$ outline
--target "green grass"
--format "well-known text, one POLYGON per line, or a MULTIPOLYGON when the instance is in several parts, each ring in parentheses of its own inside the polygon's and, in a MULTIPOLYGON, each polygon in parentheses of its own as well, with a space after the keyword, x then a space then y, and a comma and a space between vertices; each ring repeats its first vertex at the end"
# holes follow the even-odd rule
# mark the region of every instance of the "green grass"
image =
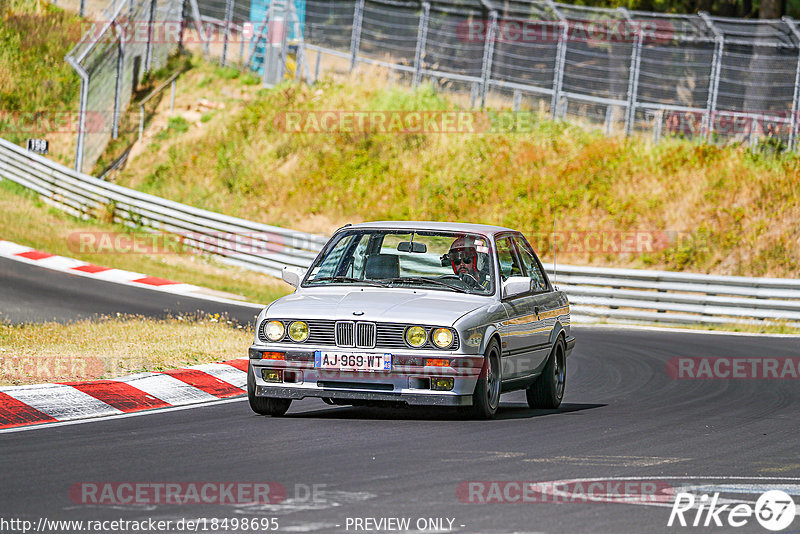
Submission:
POLYGON ((35 1, 7 0, 0 2, 0 135, 7 140, 23 146, 27 138, 47 138, 51 145, 51 156, 66 162, 74 147, 74 131, 70 131, 78 108, 80 85, 80 78, 64 60, 65 55, 79 40, 81 29, 80 18, 44 2, 39 9, 35 1))

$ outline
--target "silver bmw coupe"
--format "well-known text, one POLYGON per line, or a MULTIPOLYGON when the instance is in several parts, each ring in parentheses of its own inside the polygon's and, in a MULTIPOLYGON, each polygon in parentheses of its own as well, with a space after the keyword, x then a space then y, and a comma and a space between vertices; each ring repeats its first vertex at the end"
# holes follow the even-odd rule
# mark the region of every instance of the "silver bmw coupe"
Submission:
POLYGON ((498 408, 501 393, 523 389, 532 408, 558 408, 563 398, 566 381, 566 361, 576 341, 570 333, 570 315, 567 295, 553 287, 532 247, 520 232, 502 227, 472 224, 428 222, 374 222, 344 226, 331 237, 306 273, 284 268, 283 279, 297 291, 268 305, 257 317, 255 341, 249 350, 248 391, 250 407, 258 414, 277 416, 285 414, 292 400, 315 396, 332 405, 412 405, 463 406, 479 418, 493 418, 498 408))

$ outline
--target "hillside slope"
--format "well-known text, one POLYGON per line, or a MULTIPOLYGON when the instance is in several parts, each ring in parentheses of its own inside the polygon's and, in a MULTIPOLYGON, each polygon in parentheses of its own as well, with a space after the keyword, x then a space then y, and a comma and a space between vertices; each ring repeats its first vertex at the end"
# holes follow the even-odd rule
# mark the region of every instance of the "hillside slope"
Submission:
POLYGON ((346 81, 325 80, 312 87, 289 84, 267 91, 236 80, 208 79, 214 68, 198 64, 181 82, 186 98, 225 101, 226 109, 210 112, 200 120, 172 117, 170 124, 180 125, 152 138, 117 178, 120 183, 186 203, 267 223, 326 233, 347 222, 386 219, 454 220, 500 224, 524 230, 543 258, 549 259, 555 217, 560 261, 581 264, 641 267, 738 275, 795 277, 800 269, 800 169, 796 156, 753 153, 743 147, 713 147, 671 138, 654 147, 647 139, 609 138, 580 126, 538 119, 521 133, 430 133, 402 134, 380 131, 333 133, 286 133, 286 110, 454 110, 458 105, 425 86, 416 91, 391 86, 373 70, 346 81))

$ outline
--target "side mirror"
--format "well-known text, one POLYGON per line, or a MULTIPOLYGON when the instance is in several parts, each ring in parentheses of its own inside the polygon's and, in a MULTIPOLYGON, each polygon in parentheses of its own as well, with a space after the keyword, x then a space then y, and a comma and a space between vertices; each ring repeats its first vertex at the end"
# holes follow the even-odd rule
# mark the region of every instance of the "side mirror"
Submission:
POLYGON ((529 277, 515 276, 514 277, 510 277, 502 284, 502 298, 508 298, 522 294, 531 291, 532 281, 529 277))
POLYGON ((282 271, 282 280, 296 288, 300 285, 304 273, 301 269, 294 267, 284 267, 282 271))

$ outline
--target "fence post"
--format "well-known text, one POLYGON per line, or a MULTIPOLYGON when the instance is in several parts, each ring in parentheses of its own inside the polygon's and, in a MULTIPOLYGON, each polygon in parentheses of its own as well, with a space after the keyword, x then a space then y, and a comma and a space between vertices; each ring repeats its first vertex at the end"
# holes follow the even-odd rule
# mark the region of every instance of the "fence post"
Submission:
POLYGON ((198 33, 198 37, 202 43, 203 54, 207 57, 209 52, 209 45, 208 41, 202 21, 197 0, 189 0, 192 11, 193 16, 198 33))
POLYGON ((489 30, 485 44, 482 63, 482 78, 480 104, 481 108, 484 108, 488 92, 489 82, 491 78, 491 74, 494 51, 494 43, 497 32, 497 22, 498 14, 496 10, 491 10, 489 17, 490 23, 489 30))
POLYGON ((80 0, 79 16, 82 17, 86 16, 85 15, 85 6, 86 0, 80 0))
POLYGON ((664 109, 658 109, 654 114, 653 139, 653 144, 659 144, 662 132, 664 109))
POLYGON ((78 129, 76 143, 76 151, 74 168, 78 172, 82 172, 83 153, 83 149, 85 141, 85 127, 88 98, 89 75, 83 67, 73 57, 68 54, 65 59, 73 68, 77 73, 81 79, 81 84, 78 123, 78 129))
POLYGON ((150 7, 148 33, 148 40, 146 49, 145 64, 145 72, 150 72, 152 68, 152 50, 154 35, 154 30, 156 7, 157 0, 151 0, 150 7))
POLYGON ((115 87, 114 104, 112 123, 112 138, 117 140, 118 136, 119 124, 121 101, 122 83, 124 70, 125 52, 125 48, 123 44, 123 38, 121 35, 118 40, 118 52, 115 87))
POLYGON ((429 21, 430 7, 430 2, 422 2, 422 12, 420 18, 418 30, 417 43, 415 54, 413 85, 415 87, 420 83, 421 79, 422 62, 426 45, 429 21))
POLYGON ((699 12, 698 14, 715 37, 715 45, 709 82, 708 96, 706 113, 704 119, 704 126, 706 142, 710 142, 713 128, 713 121, 716 110, 719 82, 719 78, 721 69, 722 55, 724 51, 724 36, 716 27, 706 12, 699 12))
POLYGON ((228 48, 229 36, 232 18, 233 10, 233 0, 226 0, 225 16, 224 23, 224 34, 223 47, 220 62, 220 64, 223 68, 226 64, 227 52, 228 48))
POLYGON ((556 56, 554 64, 554 74, 551 103, 551 115, 553 119, 557 118, 557 110, 560 101, 563 82, 565 63, 566 49, 568 42, 568 38, 569 22, 552 0, 548 0, 548 5, 553 13, 559 18, 559 34, 557 44, 556 56))
POLYGON ((800 32, 797 28, 794 20, 790 17, 784 17, 782 19, 789 27, 798 42, 797 46, 798 50, 793 95, 791 107, 790 126, 790 131, 788 145, 789 151, 794 151, 795 147, 798 123, 797 118, 800 95, 800 32))
POLYGON ((638 25, 635 35, 634 44, 631 57, 631 63, 629 69, 629 80, 627 94, 627 102, 625 124, 625 135, 629 136, 632 134, 635 122, 636 104, 638 90, 639 72, 643 35, 641 25, 638 25))
POLYGON ((351 72, 357 67, 358 59, 358 54, 360 46, 362 22, 363 22, 363 15, 365 0, 359 0, 356 4, 354 15, 351 42, 351 64, 350 68, 351 72))

